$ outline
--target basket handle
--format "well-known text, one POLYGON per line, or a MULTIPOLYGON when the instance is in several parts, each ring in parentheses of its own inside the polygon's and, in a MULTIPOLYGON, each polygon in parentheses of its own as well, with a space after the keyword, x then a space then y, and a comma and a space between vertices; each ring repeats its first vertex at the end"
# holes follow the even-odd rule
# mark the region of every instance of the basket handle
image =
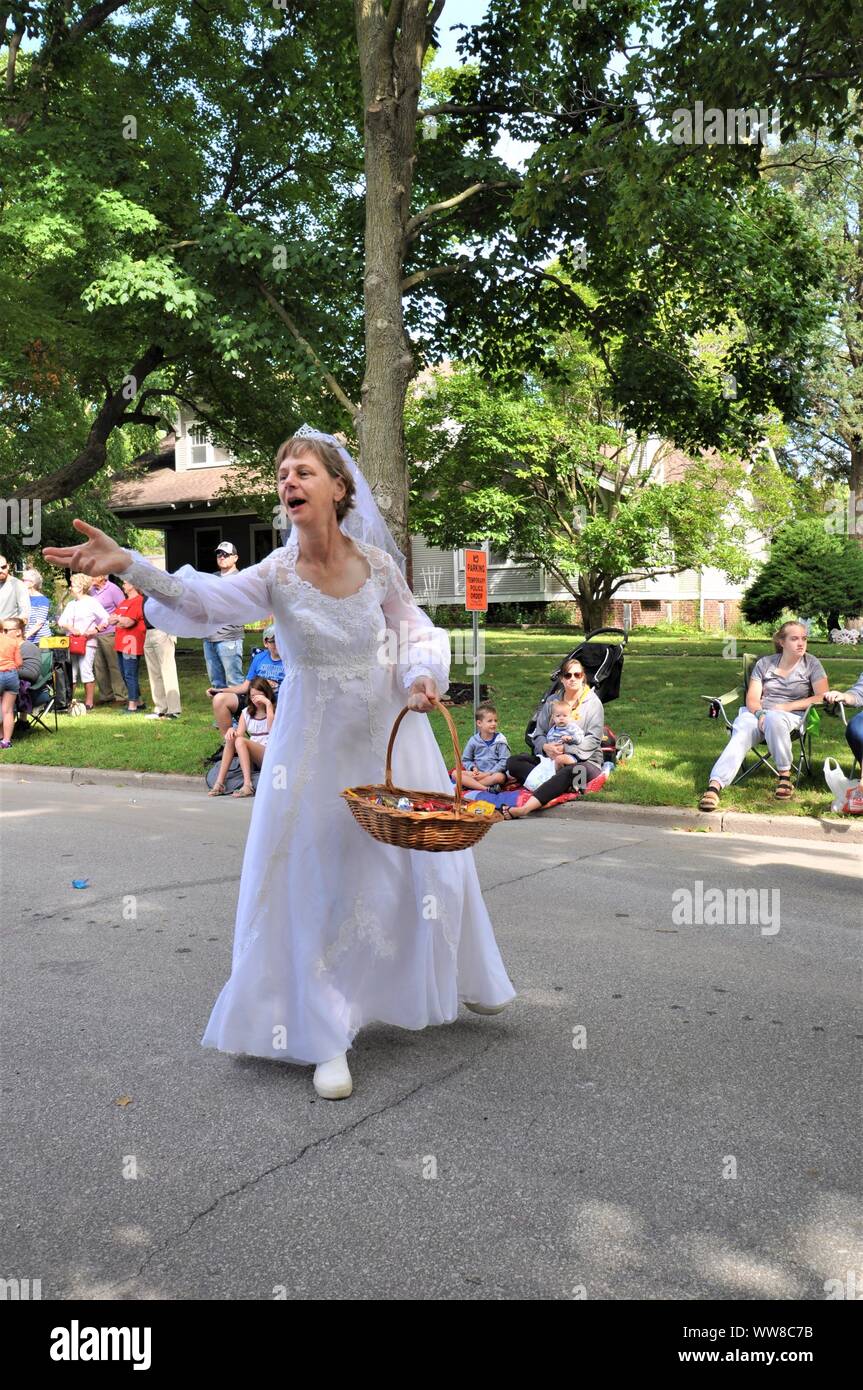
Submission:
MULTIPOLYGON (((456 728, 448 709, 436 698, 429 697, 433 706, 437 708, 444 716, 449 728, 455 754, 455 763, 457 812, 462 801, 461 750, 459 746, 456 728)), ((395 789, 392 779, 392 754, 396 735, 402 720, 411 710, 406 705, 399 713, 394 723, 389 739, 386 756, 385 783, 388 792, 395 794, 395 789)))

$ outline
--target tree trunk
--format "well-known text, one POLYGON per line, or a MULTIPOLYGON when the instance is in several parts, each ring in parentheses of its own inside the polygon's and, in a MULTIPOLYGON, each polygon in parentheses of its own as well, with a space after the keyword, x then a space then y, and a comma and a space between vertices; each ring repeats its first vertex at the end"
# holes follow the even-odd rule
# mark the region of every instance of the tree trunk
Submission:
POLYGON ((863 439, 853 442, 850 449, 850 468, 849 485, 850 489, 849 512, 851 523, 850 532, 860 546, 863 547, 863 439))
POLYGON ((408 384, 414 371, 413 355, 404 325, 402 287, 406 226, 409 215, 422 62, 428 43, 427 0, 391 0, 386 12, 381 0, 354 0, 364 106, 366 195, 364 299, 366 364, 357 424, 363 470, 399 545, 411 562, 408 538, 408 479, 404 448, 404 408, 408 384))
POLYGON ((578 587, 579 591, 579 603, 585 635, 603 626, 603 622, 606 600, 601 594, 597 594, 588 576, 579 575, 578 587))

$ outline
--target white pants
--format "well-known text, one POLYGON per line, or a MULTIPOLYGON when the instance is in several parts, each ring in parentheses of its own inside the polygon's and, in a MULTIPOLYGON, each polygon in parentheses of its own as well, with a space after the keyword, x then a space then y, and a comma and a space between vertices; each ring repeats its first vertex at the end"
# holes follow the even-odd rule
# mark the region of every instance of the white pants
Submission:
MULTIPOLYGON (((755 715, 745 707, 741 707, 735 720, 726 746, 712 769, 709 780, 718 782, 722 788, 732 782, 748 752, 760 742, 762 738, 755 715)), ((799 729, 808 711, 792 711, 772 710, 765 713, 765 727, 763 736, 777 770, 789 769, 793 763, 791 740, 792 730, 799 729)))
POLYGON ((86 684, 94 680, 94 665, 97 646, 96 637, 87 640, 85 653, 70 653, 72 672, 73 686, 79 682, 86 684))

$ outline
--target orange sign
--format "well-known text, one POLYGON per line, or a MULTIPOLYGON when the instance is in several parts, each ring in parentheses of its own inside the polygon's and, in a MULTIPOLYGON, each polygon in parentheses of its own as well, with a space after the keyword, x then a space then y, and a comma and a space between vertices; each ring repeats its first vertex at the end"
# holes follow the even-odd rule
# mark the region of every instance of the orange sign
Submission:
POLYGON ((487 564, 488 557, 486 550, 465 549, 465 606, 467 611, 486 612, 488 608, 487 564))

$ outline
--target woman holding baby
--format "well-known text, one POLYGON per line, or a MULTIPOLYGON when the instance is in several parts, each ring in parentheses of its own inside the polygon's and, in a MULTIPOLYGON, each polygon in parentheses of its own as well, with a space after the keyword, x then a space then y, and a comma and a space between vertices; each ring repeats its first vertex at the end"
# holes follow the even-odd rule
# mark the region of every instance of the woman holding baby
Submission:
POLYGON ((601 746, 604 728, 604 712, 602 703, 588 684, 583 666, 577 658, 569 658, 559 672, 559 685, 542 705, 538 715, 533 739, 534 754, 513 755, 507 763, 507 773, 522 784, 544 756, 552 761, 554 770, 522 806, 501 808, 506 819, 520 818, 542 807, 577 786, 582 788, 602 771, 601 746))

